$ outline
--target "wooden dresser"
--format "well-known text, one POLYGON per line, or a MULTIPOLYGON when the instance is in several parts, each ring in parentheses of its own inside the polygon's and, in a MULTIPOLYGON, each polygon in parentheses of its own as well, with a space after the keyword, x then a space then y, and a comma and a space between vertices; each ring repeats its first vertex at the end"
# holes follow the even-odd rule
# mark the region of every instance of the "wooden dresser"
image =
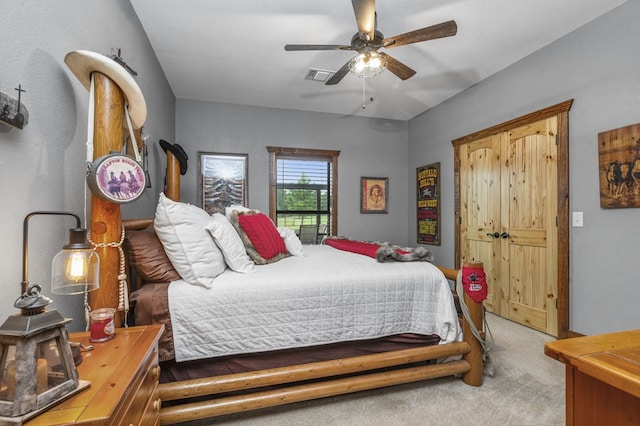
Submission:
MULTIPOLYGON (((32 426, 75 425, 109 426, 122 425, 159 425, 160 400, 158 394, 158 384, 160 372, 158 364, 158 341, 165 326, 153 325, 116 329, 116 338, 103 343, 93 343, 95 350, 82 353, 83 360, 78 369, 80 379, 90 381, 90 387, 57 405, 29 421, 25 425, 32 426)), ((70 340, 89 345, 89 332, 70 333, 70 340)))
POLYGON ((640 425, 640 330, 581 337, 549 342, 545 344, 545 354, 566 364, 566 424, 583 426, 594 425, 640 425))

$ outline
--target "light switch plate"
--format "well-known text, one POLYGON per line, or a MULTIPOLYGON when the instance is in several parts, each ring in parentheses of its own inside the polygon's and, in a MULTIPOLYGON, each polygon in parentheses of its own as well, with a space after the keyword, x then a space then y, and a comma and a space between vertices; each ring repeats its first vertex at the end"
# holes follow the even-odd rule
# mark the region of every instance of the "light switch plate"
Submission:
POLYGON ((582 227, 584 226, 583 221, 583 212, 574 211, 573 213, 572 220, 572 226, 575 227, 582 227))

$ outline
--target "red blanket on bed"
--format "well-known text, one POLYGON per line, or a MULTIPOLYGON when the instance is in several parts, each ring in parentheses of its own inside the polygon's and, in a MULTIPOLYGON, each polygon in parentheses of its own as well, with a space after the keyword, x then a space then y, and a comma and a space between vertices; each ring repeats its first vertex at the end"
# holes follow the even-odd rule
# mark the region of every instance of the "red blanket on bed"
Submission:
POLYGON ((377 244, 370 243, 358 241, 349 240, 345 239, 326 239, 325 244, 341 250, 347 251, 368 256, 376 259, 376 254, 378 250, 381 246, 377 244))
MULTIPOLYGON (((325 240, 325 244, 341 250, 347 251, 371 257, 375 259, 379 259, 378 250, 383 246, 380 244, 344 239, 333 239, 329 238, 325 240)), ((409 251, 398 249, 394 249, 395 252, 400 255, 404 255, 409 253, 409 251)))

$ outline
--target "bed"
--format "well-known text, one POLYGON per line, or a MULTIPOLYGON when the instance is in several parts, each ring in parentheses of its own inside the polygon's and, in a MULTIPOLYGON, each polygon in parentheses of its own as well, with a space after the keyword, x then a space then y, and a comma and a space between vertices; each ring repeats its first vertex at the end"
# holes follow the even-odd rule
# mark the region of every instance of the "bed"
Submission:
MULTIPOLYGON (((160 344, 161 375, 160 380, 160 424, 170 424, 428 379, 454 375, 473 386, 481 386, 483 364, 481 346, 470 330, 469 320, 480 330, 482 323, 482 307, 463 294, 470 318, 460 315, 448 282, 457 279, 458 270, 437 267, 428 262, 380 262, 368 256, 324 245, 304 247, 302 256, 284 256, 276 262, 256 265, 251 273, 238 273, 228 267, 209 283, 211 288, 186 282, 168 258, 171 246, 162 241, 157 219, 123 220, 126 231, 125 245, 132 291, 131 298, 135 325, 162 323, 166 326, 160 344), (235 309, 246 322, 235 325, 229 318, 235 309), (266 335, 255 333, 270 328, 266 335)), ((171 206, 182 204, 166 197, 171 206)))
MULTIPOLYGON (((192 342, 176 334, 173 326, 177 324, 169 306, 172 300, 168 294, 186 284, 173 284, 182 280, 193 286, 200 277, 186 277, 172 259, 166 264, 170 245, 159 239, 167 237, 155 219, 121 219, 120 205, 91 196, 91 235, 94 246, 101 259, 100 288, 91 293, 91 308, 117 306, 127 310, 125 278, 131 285, 136 324, 165 323, 165 332, 161 339, 160 424, 171 424, 405 383, 447 376, 460 376, 468 385, 481 386, 483 373, 483 355, 480 341, 470 330, 482 328, 482 304, 473 302, 465 290, 458 298, 467 314, 460 317, 453 315, 453 297, 445 280, 456 280, 460 275, 457 270, 431 266, 425 262, 417 262, 430 271, 432 283, 447 291, 436 292, 440 302, 433 304, 450 316, 431 325, 415 325, 410 318, 413 314, 431 316, 425 299, 418 300, 418 305, 412 306, 407 329, 387 330, 386 325, 372 335, 358 335, 347 341, 333 337, 317 342, 305 341, 301 347, 286 341, 271 351, 261 346, 257 352, 241 353, 239 349, 227 355, 210 357, 211 341, 207 341, 207 358, 175 352, 198 344, 199 332, 191 333, 192 342), (123 260, 123 227, 126 231, 127 259, 123 260), (135 239, 142 240, 142 253, 135 253, 135 239)), ((96 129, 93 139, 93 160, 122 148, 122 134, 125 100, 140 137, 135 139, 143 140, 141 127, 146 116, 146 106, 135 81, 121 78, 122 69, 108 70, 103 66, 112 62, 100 60, 101 68, 73 70, 85 85, 95 73, 95 111, 88 115, 96 129)), ((180 174, 187 171, 176 154, 167 149, 166 187, 164 193, 175 204, 180 201, 180 174)), ((220 276, 199 283, 213 290, 227 272, 225 267, 218 270, 220 276)), ((353 273, 351 301, 357 300, 355 289, 363 284, 359 279, 361 272, 353 273)), ((196 301, 205 290, 190 287, 189 300, 196 301)), ((397 279, 388 277, 383 284, 373 284, 390 290, 397 279)), ((327 280, 331 265, 322 264, 321 281, 327 280)), ((295 260, 284 254, 280 267, 295 260)), ((203 265, 220 266, 219 262, 207 262, 197 256, 203 265)), ((121 325, 123 315, 119 311, 115 319, 121 325)), ((367 259, 370 265, 376 265, 377 260, 367 259)), ((391 265, 395 270, 408 265, 391 265)), ((342 328, 349 334, 350 324, 342 328)), ((210 244, 212 238, 200 238, 210 244)), ((309 259, 315 259, 309 249, 309 259)), ((297 272, 298 276, 312 274, 297 272)), ((390 296, 399 292, 387 291, 390 296)), ((252 251, 247 245, 245 253, 252 251)), ((394 310, 402 314, 403 308, 394 310)), ((382 304, 394 303, 386 300, 382 304)))

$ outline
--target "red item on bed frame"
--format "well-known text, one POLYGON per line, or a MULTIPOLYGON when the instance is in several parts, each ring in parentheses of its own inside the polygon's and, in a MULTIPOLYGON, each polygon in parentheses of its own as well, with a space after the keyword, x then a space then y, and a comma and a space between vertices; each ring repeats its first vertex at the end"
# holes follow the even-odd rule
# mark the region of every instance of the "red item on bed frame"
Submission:
POLYGON ((487 298, 488 288, 486 281, 486 276, 481 262, 468 263, 470 264, 465 263, 462 268, 462 282, 464 290, 471 299, 478 303, 482 302, 487 298))

